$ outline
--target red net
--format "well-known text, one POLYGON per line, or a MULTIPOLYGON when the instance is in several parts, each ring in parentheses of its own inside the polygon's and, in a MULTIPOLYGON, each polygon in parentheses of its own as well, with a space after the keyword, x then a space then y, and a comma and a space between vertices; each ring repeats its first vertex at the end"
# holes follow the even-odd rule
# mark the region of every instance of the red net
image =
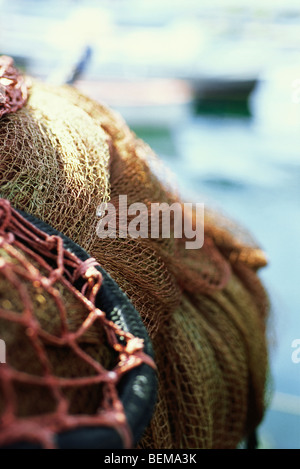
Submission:
POLYGON ((91 258, 83 262, 64 248, 62 239, 58 236, 50 236, 35 227, 14 210, 6 200, 0 198, 0 324, 1 336, 7 343, 7 363, 0 365, 0 445, 6 445, 18 441, 38 442, 47 448, 54 448, 54 433, 85 426, 109 426, 117 430, 121 436, 125 447, 130 447, 132 442, 122 403, 116 387, 123 375, 144 362, 154 367, 152 359, 143 353, 143 341, 129 333, 122 330, 114 323, 106 318, 106 314, 95 306, 95 299, 101 287, 102 275, 96 268, 97 262, 91 258), (80 277, 84 279, 82 290, 77 290, 72 284, 80 277), (99 358, 99 354, 103 361, 113 363, 113 367, 107 370, 99 358), (88 409, 90 414, 86 414, 86 402, 90 398, 93 402, 93 407, 88 409), (106 348, 110 349, 109 356, 101 351, 106 339, 106 348), (77 368, 71 372, 67 369, 75 363, 77 368), (37 400, 43 401, 42 408, 37 404, 37 400), (81 390, 79 403, 78 398, 77 390, 81 390), (25 359, 20 359, 20 349, 25 359), (125 343, 120 343, 120 336, 125 343), (29 398, 26 402, 29 388, 29 398))
POLYGON ((12 113, 23 107, 26 102, 28 97, 27 86, 24 78, 13 65, 13 59, 7 56, 1 56, 0 59, 0 118, 5 114, 12 113))

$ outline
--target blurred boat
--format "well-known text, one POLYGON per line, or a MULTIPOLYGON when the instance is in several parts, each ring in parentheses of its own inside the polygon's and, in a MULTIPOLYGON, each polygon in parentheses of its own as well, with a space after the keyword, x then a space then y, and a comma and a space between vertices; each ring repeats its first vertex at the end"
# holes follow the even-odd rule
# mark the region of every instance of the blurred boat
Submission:
POLYGON ((250 95, 255 88, 258 81, 257 77, 248 78, 236 77, 215 77, 201 77, 190 79, 191 86, 194 92, 194 96, 197 101, 247 101, 250 95))

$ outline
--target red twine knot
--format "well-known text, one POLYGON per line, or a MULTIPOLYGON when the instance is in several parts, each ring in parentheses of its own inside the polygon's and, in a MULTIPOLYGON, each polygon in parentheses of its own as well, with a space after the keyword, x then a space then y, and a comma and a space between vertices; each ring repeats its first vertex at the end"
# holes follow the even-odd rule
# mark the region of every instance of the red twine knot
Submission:
POLYGON ((0 118, 6 114, 15 112, 26 104, 28 97, 28 90, 27 85, 25 79, 18 70, 14 67, 14 63, 12 58, 7 56, 0 56, 0 118))

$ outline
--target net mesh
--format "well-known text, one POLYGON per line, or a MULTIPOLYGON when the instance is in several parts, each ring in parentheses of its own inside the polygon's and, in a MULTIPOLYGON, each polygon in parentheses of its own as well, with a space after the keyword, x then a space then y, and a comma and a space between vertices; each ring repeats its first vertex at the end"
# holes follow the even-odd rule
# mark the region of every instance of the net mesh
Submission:
POLYGON ((27 100, 28 94, 27 85, 24 78, 14 66, 12 58, 7 56, 1 56, 0 59, 0 118, 5 114, 12 113, 23 107, 27 100))
POLYGON ((131 434, 116 386, 124 375, 144 362, 153 366, 152 359, 143 353, 143 341, 129 333, 122 330, 114 323, 106 318, 106 314, 95 306, 95 298, 101 287, 102 275, 95 267, 96 261, 91 258, 84 262, 63 248, 63 240, 58 236, 50 236, 39 230, 14 211, 7 200, 0 199, 0 323, 1 337, 7 345, 7 363, 0 366, 0 446, 24 440, 39 443, 48 448, 55 448, 55 433, 85 426, 96 426, 101 425, 115 428, 121 436, 125 447, 132 446, 131 434), (81 290, 77 290, 72 284, 81 277, 85 280, 81 290))
MULTIPOLYGON (((265 329, 268 310, 268 298, 255 271, 267 264, 265 255, 248 234, 227 218, 205 210, 205 239, 203 247, 197 250, 185 250, 185 238, 114 238, 99 239, 94 231, 97 223, 96 208, 101 202, 110 200, 116 207, 118 220, 123 207, 118 207, 119 195, 126 194, 128 204, 143 202, 148 208, 153 202, 182 203, 177 193, 160 181, 152 167, 161 167, 152 150, 131 131, 120 116, 103 105, 95 102, 70 87, 52 87, 33 82, 29 103, 19 112, 0 120, 1 182, 0 193, 20 208, 40 217, 87 249, 104 267, 127 294, 139 312, 153 341, 160 380, 159 398, 152 421, 140 445, 145 448, 232 448, 261 421, 265 407, 264 398, 268 365, 265 329)), ((189 215, 195 223, 195 213, 192 209, 189 215)))

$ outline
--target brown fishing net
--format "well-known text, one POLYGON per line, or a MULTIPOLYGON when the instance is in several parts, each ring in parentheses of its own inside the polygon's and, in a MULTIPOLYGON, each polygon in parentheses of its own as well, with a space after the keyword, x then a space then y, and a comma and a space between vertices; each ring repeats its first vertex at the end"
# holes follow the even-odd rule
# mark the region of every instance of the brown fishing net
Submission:
MULTIPOLYGON (((70 87, 52 87, 33 82, 29 103, 17 113, 3 117, 0 122, 0 194, 15 205, 43 219, 84 247, 112 276, 129 297, 141 315, 153 341, 159 375, 159 396, 155 413, 140 446, 146 448, 234 448, 240 440, 252 431, 262 419, 265 407, 264 399, 267 373, 267 349, 265 331, 268 303, 266 295, 255 271, 267 263, 264 254, 248 236, 233 223, 213 212, 205 210, 205 242, 201 249, 185 250, 185 238, 114 238, 101 239, 95 234, 97 205, 110 199, 117 209, 118 218, 122 209, 118 207, 120 193, 128 196, 128 204, 141 201, 149 207, 154 202, 181 203, 180 197, 157 178, 158 160, 149 147, 135 136, 120 117, 103 105, 94 102, 70 87)), ((194 220, 196 214, 192 212, 188 215, 194 220)))
POLYGON ((94 267, 98 264, 91 257, 86 261, 79 260, 75 255, 63 248, 63 240, 58 236, 51 236, 37 228, 13 210, 7 200, 0 199, 0 323, 1 339, 5 341, 7 349, 7 363, 0 366, 0 446, 21 441, 40 443, 46 448, 55 447, 54 437, 56 433, 81 427, 104 426, 115 428, 122 438, 125 447, 132 447, 131 431, 116 387, 119 381, 131 370, 144 362, 154 366, 151 358, 143 353, 143 341, 120 328, 106 317, 105 313, 95 306, 95 299, 101 287, 103 275, 94 267), (85 279, 81 291, 72 286, 78 278, 85 279))

